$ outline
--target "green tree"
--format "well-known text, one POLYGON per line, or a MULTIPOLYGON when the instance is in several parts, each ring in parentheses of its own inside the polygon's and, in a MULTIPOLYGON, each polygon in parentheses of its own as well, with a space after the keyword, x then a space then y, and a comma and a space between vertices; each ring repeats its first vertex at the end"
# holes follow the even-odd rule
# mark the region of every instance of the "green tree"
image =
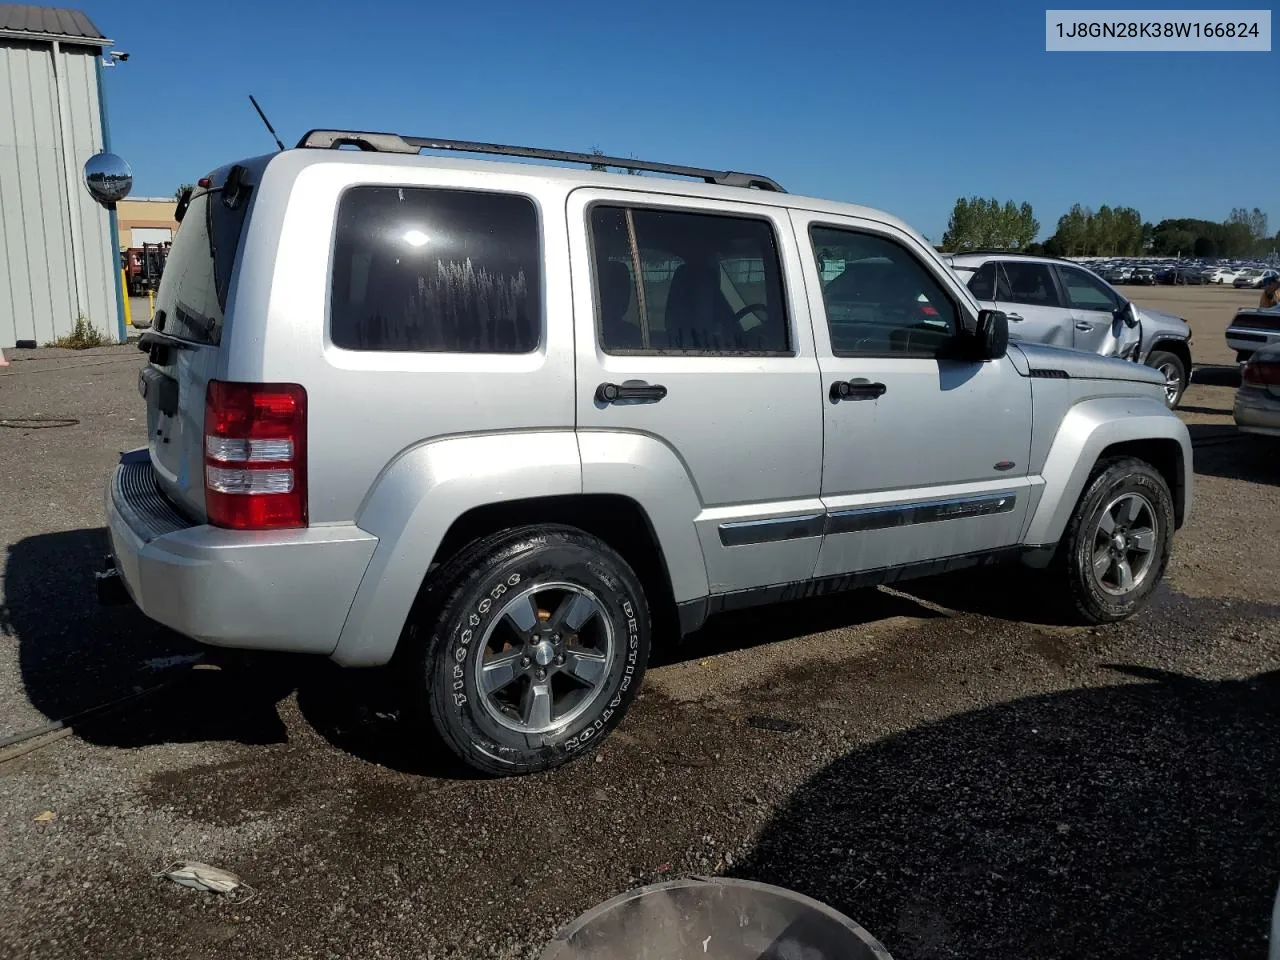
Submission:
POLYGON ((185 191, 194 189, 194 185, 189 183, 179 185, 174 194, 175 200, 180 198, 185 191))
POLYGON ((941 244, 943 249, 953 252, 962 252, 975 249, 1022 250, 1033 240, 1039 229, 1030 205, 1024 202, 1020 206, 1011 199, 1002 204, 995 198, 975 197, 959 197, 954 206, 941 244))
POLYGON ((1193 253, 1195 257, 1210 258, 1219 256, 1218 245, 1212 237, 1204 236, 1200 236, 1195 241, 1193 245, 1193 253))

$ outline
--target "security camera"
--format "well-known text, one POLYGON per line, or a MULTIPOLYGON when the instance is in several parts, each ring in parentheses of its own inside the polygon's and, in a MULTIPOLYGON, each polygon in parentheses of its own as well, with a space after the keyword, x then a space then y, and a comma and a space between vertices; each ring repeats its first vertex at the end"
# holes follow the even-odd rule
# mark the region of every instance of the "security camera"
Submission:
POLYGON ((114 59, 123 62, 129 60, 130 56, 129 52, 122 52, 112 51, 110 56, 114 59))

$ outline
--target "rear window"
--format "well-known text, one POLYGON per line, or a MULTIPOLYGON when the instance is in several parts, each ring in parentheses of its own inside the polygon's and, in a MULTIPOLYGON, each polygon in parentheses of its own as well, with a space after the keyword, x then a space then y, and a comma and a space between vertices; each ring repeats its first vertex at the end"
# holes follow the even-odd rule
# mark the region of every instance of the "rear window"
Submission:
POLYGON ((166 334, 195 342, 219 344, 230 280, 248 202, 242 201, 233 211, 220 202, 220 191, 193 194, 164 264, 157 300, 165 312, 161 329, 166 334))
POLYGON ((530 198, 509 194, 427 188, 364 186, 348 189, 339 201, 330 303, 330 336, 336 346, 356 350, 517 354, 537 348, 542 327, 541 258, 537 211, 530 198))

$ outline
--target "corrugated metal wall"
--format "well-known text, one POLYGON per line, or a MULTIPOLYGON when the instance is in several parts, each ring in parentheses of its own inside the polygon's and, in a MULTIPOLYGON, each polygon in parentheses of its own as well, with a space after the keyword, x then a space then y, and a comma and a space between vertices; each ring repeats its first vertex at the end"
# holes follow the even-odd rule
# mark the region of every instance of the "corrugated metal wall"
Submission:
POLYGON ((113 263, 109 216, 84 190, 79 178, 84 162, 103 145, 95 62, 96 48, 61 45, 56 75, 52 44, 0 39, 0 347, 12 347, 17 339, 46 343, 71 331, 78 316, 84 315, 97 329, 113 339, 116 334, 118 269, 113 263), (59 107, 57 81, 61 79, 67 114, 65 137, 59 107), (76 180, 68 187, 64 142, 76 180), (73 249, 77 238, 82 249, 73 249))

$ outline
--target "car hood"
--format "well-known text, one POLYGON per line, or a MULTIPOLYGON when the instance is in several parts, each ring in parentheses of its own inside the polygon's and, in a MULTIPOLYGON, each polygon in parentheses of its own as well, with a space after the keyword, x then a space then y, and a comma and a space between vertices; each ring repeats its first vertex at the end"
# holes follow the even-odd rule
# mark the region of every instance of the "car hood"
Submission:
POLYGON ((1024 342, 1010 342, 1010 356, 1016 351, 1021 354, 1022 364, 1014 356, 1015 364, 1023 375, 1044 375, 1039 371, 1058 371, 1050 376, 1065 376, 1074 379, 1108 380, 1163 385, 1166 379, 1159 371, 1142 364, 1072 349, 1024 342))
POLYGON ((1181 318, 1173 314, 1146 306, 1141 306, 1134 304, 1144 328, 1157 329, 1167 332, 1175 332, 1183 339, 1189 338, 1190 332, 1188 324, 1181 318))

